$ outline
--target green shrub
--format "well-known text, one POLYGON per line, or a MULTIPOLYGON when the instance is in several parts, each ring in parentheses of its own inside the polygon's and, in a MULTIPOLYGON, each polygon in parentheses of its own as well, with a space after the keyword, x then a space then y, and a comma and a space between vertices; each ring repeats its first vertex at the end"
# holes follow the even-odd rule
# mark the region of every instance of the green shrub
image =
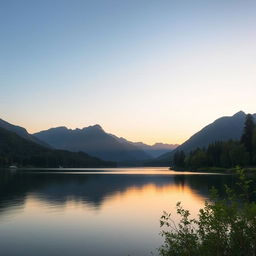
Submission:
POLYGON ((247 179, 244 174, 243 170, 238 170, 239 174, 239 179, 237 192, 226 186, 226 194, 224 199, 220 199, 216 190, 212 188, 211 195, 211 200, 205 202, 204 207, 199 210, 199 214, 197 219, 191 218, 188 210, 183 209, 181 202, 177 203, 177 213, 181 218, 180 222, 176 225, 171 218, 171 214, 165 212, 161 218, 160 223, 164 230, 160 233, 164 238, 164 244, 158 249, 161 256, 256 256, 256 205, 253 199, 255 192, 252 188, 252 181, 247 179))

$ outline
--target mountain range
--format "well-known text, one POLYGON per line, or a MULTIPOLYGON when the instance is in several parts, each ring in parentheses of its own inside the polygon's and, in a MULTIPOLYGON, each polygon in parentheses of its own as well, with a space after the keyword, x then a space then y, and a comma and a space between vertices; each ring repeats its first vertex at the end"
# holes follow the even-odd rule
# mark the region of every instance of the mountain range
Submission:
MULTIPOLYGON (((54 128, 34 134, 29 134, 25 128, 11 124, 1 119, 0 120, 0 128, 17 135, 14 139, 18 145, 22 144, 21 148, 27 149, 27 145, 27 141, 34 143, 32 148, 34 148, 36 144, 41 147, 53 150, 56 149, 74 152, 83 152, 91 156, 99 158, 106 161, 112 161, 124 164, 137 164, 141 165, 145 161, 147 161, 156 157, 175 148, 178 145, 172 145, 160 143, 151 146, 140 142, 131 142, 123 138, 120 138, 112 134, 106 133, 100 125, 95 125, 79 129, 72 130, 65 127, 60 127, 54 128), (20 138, 24 139, 21 143, 20 138), (25 139, 26 143, 24 144, 25 139)), ((10 143, 9 144, 14 147, 14 144, 10 143)))
POLYGON ((33 134, 33 136, 55 148, 68 150, 73 152, 82 151, 105 160, 127 163, 142 162, 153 158, 160 155, 161 153, 169 151, 176 147, 173 145, 163 144, 159 143, 152 146, 147 145, 141 142, 137 143, 131 142, 123 138, 120 138, 112 134, 106 133, 100 125, 96 125, 78 129, 69 129, 65 127, 61 127, 53 128, 33 134))
MULTIPOLYGON (((170 152, 164 153, 163 155, 159 156, 156 162, 163 163, 169 163, 172 157, 176 151, 180 151, 183 150, 186 154, 193 150, 197 148, 201 148, 206 147, 210 144, 217 141, 239 140, 241 137, 243 131, 246 115, 242 110, 232 116, 228 116, 222 117, 216 120, 212 123, 206 126, 192 136, 186 141, 174 150, 170 152)), ((254 119, 256 120, 256 114, 253 114, 254 119)))
MULTIPOLYGON (((19 126, 13 125, 1 119, 0 120, 0 160, 8 158, 10 161, 14 159, 27 162, 32 162, 36 159, 41 159, 45 164, 46 158, 51 158, 55 167, 60 160, 64 163, 64 158, 68 159, 66 162, 71 167, 73 162, 73 167, 78 166, 113 166, 113 162, 117 162, 118 164, 149 165, 169 166, 171 158, 177 150, 182 150, 187 154, 191 151, 197 148, 207 147, 211 143, 218 141, 239 140, 243 131, 246 115, 242 110, 232 116, 221 117, 203 128, 192 136, 181 145, 157 143, 151 146, 140 142, 132 142, 109 133, 105 132, 100 125, 95 125, 79 129, 69 129, 63 126, 39 132, 34 134, 30 134, 23 128, 19 126)), ((256 113, 254 117, 256 121, 256 113)))
POLYGON ((51 149, 34 142, 30 138, 26 139, 22 137, 16 133, 1 127, 0 128, 0 167, 7 167, 14 164, 23 167, 57 167, 61 166, 66 167, 111 167, 115 166, 115 163, 101 160, 95 157, 92 157, 87 154, 83 152, 72 152, 61 150, 51 149))
POLYGON ((169 152, 173 150, 179 146, 179 144, 172 144, 160 143, 156 143, 153 145, 149 145, 142 142, 129 142, 136 146, 140 148, 150 155, 152 156, 150 157, 156 158, 160 156, 165 153, 169 152))

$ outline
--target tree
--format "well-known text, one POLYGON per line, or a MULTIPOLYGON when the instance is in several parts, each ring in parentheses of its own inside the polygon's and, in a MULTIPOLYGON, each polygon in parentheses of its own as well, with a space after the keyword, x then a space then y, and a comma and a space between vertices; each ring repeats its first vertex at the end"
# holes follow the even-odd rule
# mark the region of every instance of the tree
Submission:
POLYGON ((254 130, 253 136, 253 140, 252 145, 253 143, 252 147, 253 145, 253 153, 252 162, 255 166, 256 164, 256 127, 254 130))
POLYGON ((226 186, 226 195, 224 199, 220 199, 216 190, 212 189, 212 197, 210 201, 206 201, 204 208, 199 210, 198 219, 190 218, 190 212, 182 207, 180 201, 177 205, 177 212, 181 219, 177 226, 171 218, 171 214, 165 212, 161 218, 160 223, 161 227, 165 227, 161 234, 164 238, 164 244, 159 248, 160 256, 250 256, 256 256, 256 203, 250 199, 256 191, 253 191, 251 181, 246 179, 243 171, 239 169, 239 189, 240 193, 233 190, 226 186))
POLYGON ((189 159, 188 161, 190 166, 193 168, 207 167, 208 166, 208 162, 207 155, 205 149, 202 149, 198 148, 191 154, 189 159))
POLYGON ((221 159, 220 159, 223 148, 223 142, 217 141, 217 142, 210 144, 207 149, 208 164, 211 166, 220 166, 221 162, 221 159))
POLYGON ((179 167, 184 167, 185 165, 185 154, 183 150, 179 151, 180 150, 176 151, 173 158, 173 162, 174 166, 179 167))
POLYGON ((253 120, 253 116, 251 114, 247 114, 245 122, 244 130, 241 138, 241 142, 245 147, 246 151, 249 153, 250 157, 250 163, 252 163, 252 159, 253 145, 253 135, 255 127, 254 121, 253 120))
POLYGON ((245 147, 238 142, 232 142, 230 149, 229 156, 230 154, 230 162, 232 167, 237 166, 244 166, 248 165, 249 159, 249 155, 247 151, 246 153, 245 147))

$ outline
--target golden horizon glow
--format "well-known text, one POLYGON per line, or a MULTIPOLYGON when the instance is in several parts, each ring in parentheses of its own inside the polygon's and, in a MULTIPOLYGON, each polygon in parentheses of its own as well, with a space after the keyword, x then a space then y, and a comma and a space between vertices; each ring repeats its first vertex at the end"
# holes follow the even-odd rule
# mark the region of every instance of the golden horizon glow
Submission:
MULTIPOLYGON (((191 116, 186 119, 182 120, 175 120, 175 125, 171 125, 167 127, 156 127, 153 128, 149 127, 144 130, 145 126, 135 126, 127 128, 120 123, 116 126, 107 124, 105 125, 99 122, 89 123, 85 121, 83 125, 81 122, 77 122, 77 126, 66 121, 60 122, 52 122, 49 127, 48 124, 43 122, 37 123, 32 122, 28 119, 28 123, 24 120, 11 120, 6 116, 1 118, 6 121, 15 125, 23 127, 31 134, 52 128, 63 126, 67 127, 69 129, 74 129, 78 128, 81 129, 88 126, 97 124, 101 125, 105 132, 113 134, 119 137, 122 137, 130 141, 135 142, 142 142, 151 145, 157 143, 180 144, 184 142, 197 132, 207 125, 211 123, 217 119, 223 116, 231 116, 241 110, 237 109, 232 112, 225 113, 221 113, 216 115, 213 113, 207 117, 207 121, 199 120, 198 116, 191 116)), ((245 113, 250 113, 254 114, 253 107, 249 110, 245 111, 245 113)))

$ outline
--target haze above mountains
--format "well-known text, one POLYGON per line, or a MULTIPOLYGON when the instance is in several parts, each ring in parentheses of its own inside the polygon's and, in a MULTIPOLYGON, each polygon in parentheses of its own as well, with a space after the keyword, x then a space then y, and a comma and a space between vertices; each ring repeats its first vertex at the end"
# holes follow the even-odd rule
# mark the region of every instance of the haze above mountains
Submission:
MULTIPOLYGON (((36 133, 31 135, 24 128, 10 124, 0 118, 1 138, 6 142, 1 144, 9 153, 12 149, 16 152, 19 148, 19 155, 22 151, 23 146, 27 151, 29 145, 38 151, 47 152, 55 155, 61 153, 57 150, 65 150, 66 157, 72 157, 69 159, 74 159, 74 155, 69 155, 69 152, 75 154, 80 154, 74 152, 82 152, 87 153, 81 157, 89 159, 92 157, 97 157, 99 162, 101 160, 117 162, 119 164, 150 165, 162 165, 169 166, 172 155, 178 150, 182 150, 186 153, 199 147, 205 147, 216 141, 239 140, 242 134, 246 114, 241 111, 232 116, 222 117, 205 127, 191 137, 180 146, 160 143, 151 146, 140 142, 131 142, 127 140, 105 132, 100 125, 95 125, 79 129, 69 129, 65 127, 58 127, 36 133), (32 144, 27 144, 28 140, 32 144), (40 150, 36 147, 40 146, 40 150)), ((83 162, 80 158, 81 156, 75 155, 77 165, 83 162)), ((102 166, 105 163, 103 162, 97 164, 102 166)), ((34 154, 31 150, 29 154, 34 154)), ((256 120, 256 113, 254 117, 256 120)), ((1 152, 7 152, 2 150, 1 152)))

